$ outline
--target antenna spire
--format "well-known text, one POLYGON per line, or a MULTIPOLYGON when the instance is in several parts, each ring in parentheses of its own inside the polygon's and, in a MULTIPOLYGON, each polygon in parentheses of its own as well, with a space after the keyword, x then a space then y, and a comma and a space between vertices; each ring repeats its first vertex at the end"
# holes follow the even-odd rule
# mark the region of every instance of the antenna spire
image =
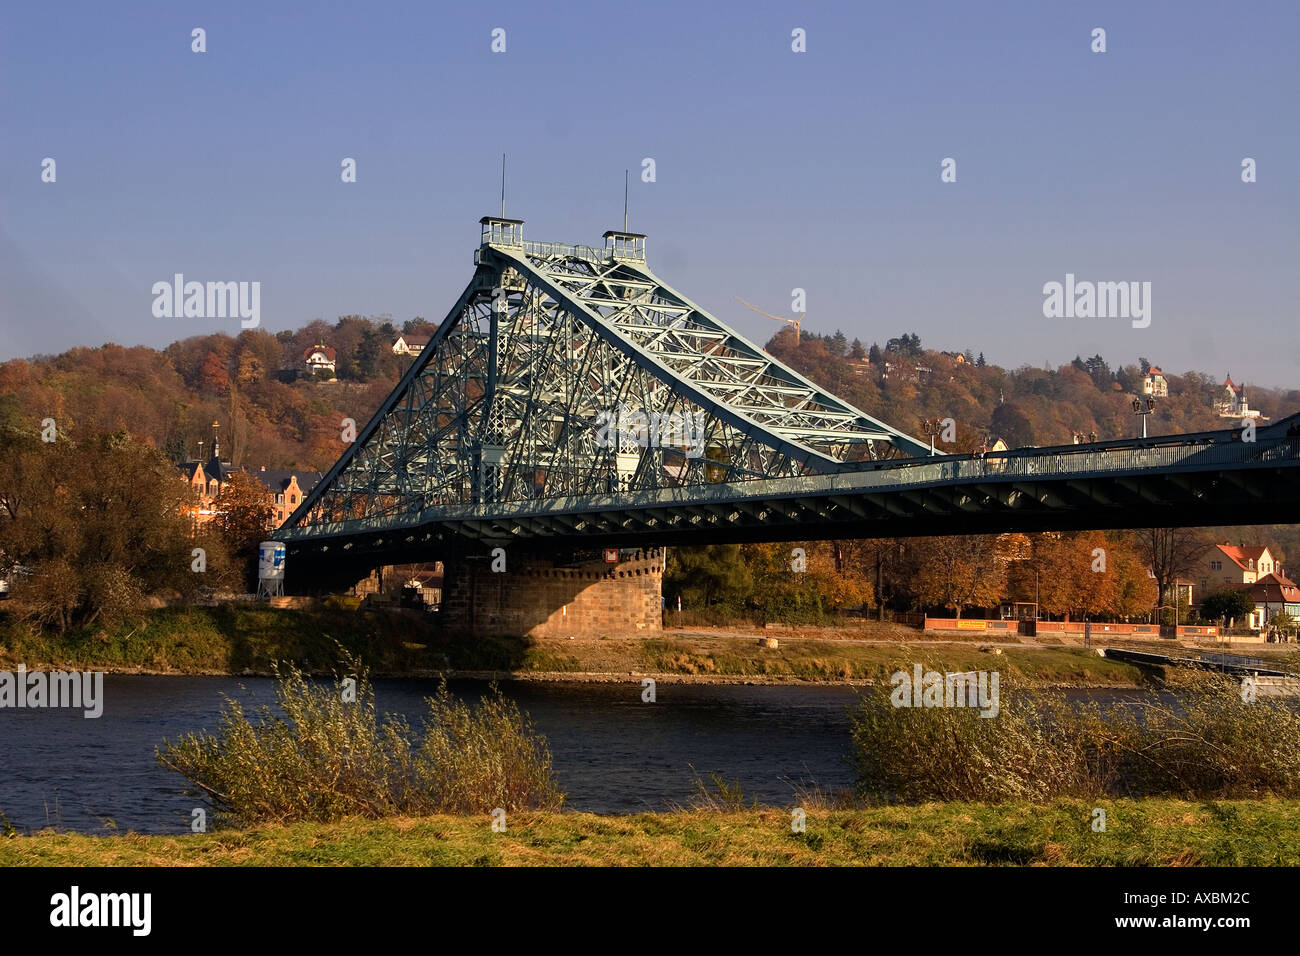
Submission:
POLYGON ((628 170, 625 168, 625 199, 624 206, 623 229, 625 233, 627 232, 628 208, 628 170))
POLYGON ((506 173, 506 153, 503 152, 502 161, 502 173, 501 196, 501 218, 505 219, 505 195, 506 173))

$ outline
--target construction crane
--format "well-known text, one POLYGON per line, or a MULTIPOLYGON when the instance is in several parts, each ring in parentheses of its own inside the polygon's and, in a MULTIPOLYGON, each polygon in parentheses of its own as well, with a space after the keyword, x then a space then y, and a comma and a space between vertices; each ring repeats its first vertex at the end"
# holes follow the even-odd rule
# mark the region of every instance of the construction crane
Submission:
POLYGON ((733 296, 738 301, 753 311, 777 321, 789 324, 793 326, 796 334, 796 344, 800 342, 801 323, 801 319, 780 317, 764 311, 749 303, 737 296, 733 296))

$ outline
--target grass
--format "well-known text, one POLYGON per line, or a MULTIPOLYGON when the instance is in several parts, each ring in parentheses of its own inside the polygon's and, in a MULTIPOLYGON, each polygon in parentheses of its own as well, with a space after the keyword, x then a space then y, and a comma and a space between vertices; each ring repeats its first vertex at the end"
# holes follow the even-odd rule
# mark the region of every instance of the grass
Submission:
POLYGON ((1142 671, 1132 665, 1099 657, 1081 648, 1055 649, 1007 647, 1002 655, 992 655, 961 645, 864 644, 841 641, 782 640, 777 649, 763 648, 755 639, 710 637, 702 639, 655 638, 642 640, 639 663, 642 670, 662 673, 776 677, 800 681, 867 680, 887 682, 894 672, 920 662, 926 669, 957 671, 996 669, 1028 682, 1084 686, 1110 685, 1129 687, 1142 682, 1142 671))
POLYGON ((1079 648, 1006 647, 1002 656, 980 653, 974 643, 924 644, 915 632, 893 626, 834 630, 834 637, 799 637, 780 632, 778 649, 762 647, 757 635, 719 633, 653 636, 610 636, 606 639, 533 639, 507 636, 443 639, 427 616, 416 612, 357 611, 346 606, 274 609, 262 604, 239 602, 213 607, 174 607, 150 611, 136 623, 57 636, 35 632, 22 625, 0 623, 0 667, 24 663, 30 668, 99 669, 130 672, 201 674, 270 674, 277 662, 292 662, 313 673, 327 673, 340 645, 377 676, 424 675, 447 670, 531 674, 662 674, 776 682, 879 681, 914 663, 956 670, 1000 668, 1032 684, 1132 687, 1143 682, 1142 671, 1132 665, 1096 657, 1079 648), (867 636, 888 635, 885 643, 866 643, 848 636, 860 633, 867 636), (898 640, 914 634, 919 640, 898 640))
POLYGON ((276 826, 184 836, 88 836, 51 832, 0 840, 0 866, 305 866, 309 865, 482 866, 574 865, 797 866, 880 865, 1300 866, 1300 801, 1201 801, 1155 800, 1058 801, 1048 805, 955 803, 853 810, 807 809, 805 834, 791 833, 789 810, 705 811, 609 816, 580 813, 511 813, 505 832, 492 832, 488 817, 427 816, 276 826), (1092 831, 1093 809, 1106 810, 1106 832, 1092 831))

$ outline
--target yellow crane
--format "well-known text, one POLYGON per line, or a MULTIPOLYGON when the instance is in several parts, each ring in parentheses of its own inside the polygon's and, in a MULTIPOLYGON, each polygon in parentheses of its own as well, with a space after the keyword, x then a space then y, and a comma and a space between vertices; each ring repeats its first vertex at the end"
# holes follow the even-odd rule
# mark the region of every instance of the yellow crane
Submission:
POLYGON ((738 301, 753 311, 777 321, 793 325, 796 335, 796 344, 800 342, 801 323, 801 319, 780 317, 764 311, 751 304, 737 296, 732 296, 738 301))

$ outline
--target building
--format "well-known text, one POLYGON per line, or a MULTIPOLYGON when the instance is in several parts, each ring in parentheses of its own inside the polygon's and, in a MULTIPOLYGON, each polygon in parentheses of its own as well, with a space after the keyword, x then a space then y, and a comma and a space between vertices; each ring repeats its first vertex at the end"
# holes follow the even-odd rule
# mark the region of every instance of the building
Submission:
POLYGON ((419 355, 431 340, 431 336, 409 335, 399 335, 392 347, 393 353, 399 355, 419 355))
POLYGON ((323 476, 318 472, 267 469, 263 467, 254 469, 233 466, 230 462, 221 460, 218 431, 218 424, 213 422, 212 455, 205 461, 202 456, 205 443, 199 442, 199 457, 194 460, 182 462, 177 465, 185 481, 195 492, 196 500, 189 513, 196 524, 206 523, 216 515, 215 501, 233 473, 243 471, 259 481, 265 488, 272 511, 268 523, 268 530, 275 530, 292 514, 323 476))
POLYGON ((1285 613, 1293 618, 1300 619, 1300 588, 1279 570, 1259 577, 1253 584, 1244 587, 1256 607, 1247 626, 1258 629, 1269 623, 1280 614, 1285 613))
POLYGON ((1228 374, 1223 385, 1220 400, 1215 403, 1215 410, 1221 418, 1241 419, 1246 418, 1268 421, 1259 411, 1249 407, 1244 385, 1236 385, 1228 374))
POLYGON ((336 355, 335 350, 322 344, 316 344, 303 352, 303 364, 305 373, 315 373, 326 374, 330 377, 334 377, 336 355))
POLYGON ((1161 370, 1157 367, 1151 366, 1147 371, 1142 380, 1141 386, 1143 395, 1154 397, 1168 397, 1168 383, 1161 370))
POLYGON ((264 465, 258 470, 248 472, 266 486, 272 497, 273 512, 270 527, 277 528, 294 512, 321 477, 321 473, 266 469, 264 465))
POLYGON ((1208 594, 1228 588, 1254 584, 1260 577, 1281 571, 1269 549, 1264 546, 1232 546, 1226 543, 1213 546, 1201 560, 1194 574, 1202 595, 1208 594))

